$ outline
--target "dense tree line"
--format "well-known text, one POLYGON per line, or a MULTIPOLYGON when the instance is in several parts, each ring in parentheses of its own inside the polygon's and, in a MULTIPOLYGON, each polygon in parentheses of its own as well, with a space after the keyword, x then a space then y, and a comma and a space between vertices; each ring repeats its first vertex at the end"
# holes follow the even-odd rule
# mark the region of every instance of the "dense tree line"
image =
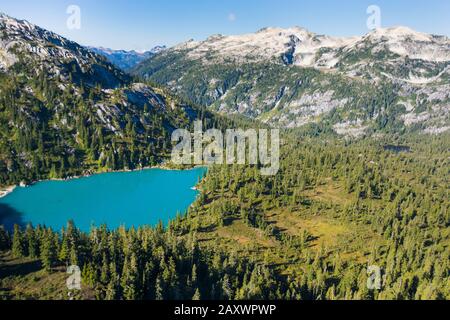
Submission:
POLYGON ((16 225, 11 241, 4 230, 0 228, 0 245, 3 249, 10 248, 15 257, 27 257, 40 260, 44 269, 50 273, 60 266, 78 265, 81 269, 83 285, 93 288, 97 299, 154 299, 158 300, 167 299, 270 299, 281 298, 281 283, 276 282, 274 273, 265 266, 236 255, 227 255, 219 250, 203 250, 199 248, 195 238, 195 233, 189 235, 188 240, 181 240, 170 228, 165 231, 161 224, 157 228, 121 229, 110 231, 104 226, 94 229, 89 233, 83 233, 76 229, 73 223, 69 222, 66 228, 57 233, 50 229, 40 226, 34 228, 30 225, 23 230, 16 225))
MULTIPOLYGON (((449 176, 449 154, 448 135, 427 137, 414 136, 407 139, 399 138, 394 143, 410 146, 411 152, 397 152, 384 149, 384 145, 393 141, 388 138, 375 141, 344 142, 331 137, 319 139, 296 135, 288 139, 283 148, 280 173, 273 177, 262 177, 257 167, 233 166, 218 166, 210 168, 204 187, 205 192, 186 220, 186 229, 202 230, 221 227, 236 219, 246 222, 250 227, 262 230, 265 235, 280 243, 282 250, 296 255, 286 260, 299 262, 291 285, 297 288, 294 292, 307 299, 448 299, 450 294, 450 256, 448 230, 450 223, 450 204, 448 196, 449 176), (343 225, 354 224, 366 227, 381 239, 377 240, 365 262, 343 259, 339 253, 345 252, 345 246, 334 250, 323 248, 317 251, 307 249, 313 239, 306 229, 294 236, 276 227, 268 218, 268 213, 282 210, 306 212, 307 216, 324 216, 339 221, 343 225), (325 184, 333 183, 342 186, 342 196, 349 199, 343 203, 328 203, 310 198, 309 192, 325 184), (383 291, 369 291, 366 287, 368 264, 378 265, 384 270, 385 280, 383 291), (295 144, 300 138, 305 143, 295 144)), ((272 266, 279 274, 287 271, 280 260, 272 262, 272 266)), ((364 247, 364 241, 361 237, 360 246, 364 247)))

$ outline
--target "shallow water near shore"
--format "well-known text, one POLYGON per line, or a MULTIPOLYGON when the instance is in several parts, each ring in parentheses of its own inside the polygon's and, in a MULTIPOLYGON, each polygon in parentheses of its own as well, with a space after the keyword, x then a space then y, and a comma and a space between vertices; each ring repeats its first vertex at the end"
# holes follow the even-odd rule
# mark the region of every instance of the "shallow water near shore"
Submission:
POLYGON ((17 188, 6 196, 0 199, 0 224, 10 231, 14 224, 26 225, 28 223, 45 225, 59 231, 70 220, 74 220, 77 227, 84 231, 89 231, 92 225, 107 224, 108 228, 114 229, 122 225, 126 227, 147 225, 154 226, 161 221, 165 224, 179 213, 184 213, 195 200, 199 192, 193 189, 206 172, 206 168, 197 168, 190 170, 174 170, 152 169, 132 172, 121 172, 100 174, 88 177, 64 181, 48 181, 40 182, 26 188, 17 188))

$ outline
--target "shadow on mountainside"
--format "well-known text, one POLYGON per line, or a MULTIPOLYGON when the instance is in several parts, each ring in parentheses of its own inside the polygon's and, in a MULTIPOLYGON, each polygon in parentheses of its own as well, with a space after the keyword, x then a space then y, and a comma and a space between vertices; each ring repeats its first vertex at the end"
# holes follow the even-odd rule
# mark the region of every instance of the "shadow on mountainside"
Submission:
POLYGON ((0 254, 0 278, 15 277, 20 276, 24 276, 41 270, 42 268, 41 262, 38 260, 32 260, 16 259, 11 256, 11 254, 0 254))

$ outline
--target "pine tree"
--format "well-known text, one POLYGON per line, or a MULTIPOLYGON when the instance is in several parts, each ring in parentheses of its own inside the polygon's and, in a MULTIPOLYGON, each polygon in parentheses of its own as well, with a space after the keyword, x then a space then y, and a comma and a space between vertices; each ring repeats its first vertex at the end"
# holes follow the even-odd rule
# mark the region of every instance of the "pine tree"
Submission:
POLYGON ((115 262, 112 262, 109 267, 110 273, 110 280, 108 283, 106 291, 105 299, 108 300, 115 300, 119 299, 119 285, 120 287, 119 279, 118 275, 116 271, 116 266, 115 262))
POLYGON ((111 280, 108 284, 106 289, 105 298, 107 300, 117 300, 118 298, 117 289, 117 285, 116 281, 111 280))
POLYGON ((55 238, 51 229, 46 229, 48 230, 44 230, 43 237, 40 250, 41 252, 41 256, 40 258, 43 266, 46 271, 49 272, 51 271, 56 262, 57 255, 56 251, 55 238))
POLYGON ((164 297, 163 281, 160 276, 160 274, 159 273, 156 280, 155 289, 155 300, 164 300, 165 295, 164 297))
POLYGON ((87 263, 89 264, 84 265, 82 272, 82 279, 84 284, 92 288, 94 288, 96 284, 97 278, 95 270, 95 266, 92 265, 92 263, 87 263))
POLYGON ((201 295, 199 289, 197 288, 192 298, 192 300, 197 301, 201 300, 201 295))
POLYGON ((38 241, 33 227, 32 227, 30 223, 27 227, 25 234, 26 241, 27 245, 27 252, 29 257, 32 258, 38 258, 40 254, 39 253, 39 243, 38 241))
POLYGON ((67 237, 65 234, 65 232, 63 229, 62 234, 62 240, 58 256, 58 259, 67 266, 68 266, 69 260, 69 254, 70 254, 69 250, 69 246, 68 242, 67 237))
POLYGON ((104 253, 102 259, 102 264, 100 278, 101 283, 106 284, 109 282, 109 265, 106 253, 104 253))
POLYGON ((79 258, 78 251, 76 246, 72 245, 70 249, 70 264, 73 265, 79 265, 79 258))
POLYGON ((25 245, 23 235, 18 225, 14 225, 13 241, 12 246, 12 253, 14 257, 19 258, 26 256, 25 255, 25 245))
POLYGON ((9 250, 11 245, 8 233, 6 231, 3 226, 0 226, 0 251, 4 251, 9 250))
POLYGON ((130 258, 126 258, 125 262, 121 282, 122 280, 122 284, 124 299, 129 300, 135 300, 141 297, 140 285, 139 280, 139 272, 137 263, 137 259, 134 253, 133 253, 130 258))
POLYGON ((197 287, 198 283, 197 285, 197 266, 194 264, 192 268, 191 277, 191 284, 193 287, 197 287))
POLYGON ((230 278, 228 274, 225 274, 225 275, 222 281, 222 286, 223 298, 227 300, 232 300, 233 298, 232 294, 233 294, 230 281, 230 278))

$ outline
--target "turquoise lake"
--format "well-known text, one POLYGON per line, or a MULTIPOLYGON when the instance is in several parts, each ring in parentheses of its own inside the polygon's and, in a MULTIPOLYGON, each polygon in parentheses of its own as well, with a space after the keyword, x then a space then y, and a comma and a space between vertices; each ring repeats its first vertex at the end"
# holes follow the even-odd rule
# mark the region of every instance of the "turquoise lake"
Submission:
POLYGON ((92 225, 99 226, 106 223, 109 229, 114 229, 123 225, 128 228, 132 226, 155 225, 162 221, 165 225, 179 213, 184 213, 195 200, 199 192, 192 189, 206 173, 207 168, 196 168, 191 170, 173 171, 158 169, 150 169, 141 171, 98 174, 90 177, 63 181, 50 181, 40 182, 26 188, 16 188, 12 193, 0 199, 0 223, 10 230, 14 224, 26 225, 28 223, 45 225, 59 231, 69 220, 73 220, 78 228, 84 231, 89 231, 92 225))

